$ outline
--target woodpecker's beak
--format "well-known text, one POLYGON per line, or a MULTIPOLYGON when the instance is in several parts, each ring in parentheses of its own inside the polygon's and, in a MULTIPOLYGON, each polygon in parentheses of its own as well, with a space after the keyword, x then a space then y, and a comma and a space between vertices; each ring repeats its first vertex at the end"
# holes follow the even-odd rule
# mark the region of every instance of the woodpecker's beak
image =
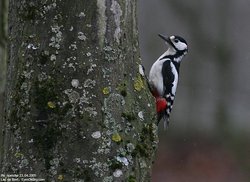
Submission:
POLYGON ((169 44, 172 45, 172 43, 169 37, 168 38, 162 35, 163 34, 159 34, 157 35, 169 44))

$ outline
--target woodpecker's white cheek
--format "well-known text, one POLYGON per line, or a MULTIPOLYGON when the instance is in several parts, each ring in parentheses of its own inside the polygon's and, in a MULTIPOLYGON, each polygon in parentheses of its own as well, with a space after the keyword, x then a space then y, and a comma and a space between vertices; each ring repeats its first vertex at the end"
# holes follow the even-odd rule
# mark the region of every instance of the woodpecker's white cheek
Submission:
POLYGON ((172 62, 170 63, 172 70, 173 75, 174 73, 174 78, 172 90, 172 94, 175 95, 178 82, 178 73, 176 69, 176 68, 172 62))
POLYGON ((182 42, 179 42, 176 44, 175 45, 178 50, 183 50, 187 49, 187 45, 186 44, 182 42))

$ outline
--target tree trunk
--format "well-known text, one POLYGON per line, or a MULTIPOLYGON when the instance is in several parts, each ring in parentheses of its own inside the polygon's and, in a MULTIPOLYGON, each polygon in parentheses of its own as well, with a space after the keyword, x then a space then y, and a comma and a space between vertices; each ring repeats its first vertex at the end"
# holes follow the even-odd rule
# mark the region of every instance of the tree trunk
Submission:
POLYGON ((3 150, 3 143, 2 137, 3 139, 3 132, 2 134, 3 128, 3 99, 5 84, 6 63, 6 58, 7 52, 6 54, 7 30, 7 0, 1 0, 0 3, 0 163, 1 165, 3 150))
POLYGON ((2 168, 2 174, 20 174, 19 178, 28 173, 31 177, 54 181, 150 181, 150 171, 158 141, 156 124, 152 99, 143 81, 138 72, 139 54, 138 37, 136 15, 136 2, 128 0, 119 1, 113 0, 77 0, 73 1, 45 0, 38 1, 10 0, 9 9, 9 28, 10 40, 5 103, 5 115, 4 156, 2 168))
POLYGON ((5 80, 5 73, 6 65, 5 67, 6 55, 6 49, 7 31, 7 0, 3 0, 1 1, 0 2, 0 93, 2 94, 4 90, 5 80))

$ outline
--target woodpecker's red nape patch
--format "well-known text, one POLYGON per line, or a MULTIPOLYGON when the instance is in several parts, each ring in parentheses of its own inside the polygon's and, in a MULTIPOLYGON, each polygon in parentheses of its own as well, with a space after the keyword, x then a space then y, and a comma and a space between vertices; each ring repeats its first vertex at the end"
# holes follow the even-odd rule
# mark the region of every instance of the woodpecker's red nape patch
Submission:
POLYGON ((167 102, 165 98, 161 98, 160 97, 156 98, 156 107, 157 113, 159 113, 165 110, 167 106, 167 102))

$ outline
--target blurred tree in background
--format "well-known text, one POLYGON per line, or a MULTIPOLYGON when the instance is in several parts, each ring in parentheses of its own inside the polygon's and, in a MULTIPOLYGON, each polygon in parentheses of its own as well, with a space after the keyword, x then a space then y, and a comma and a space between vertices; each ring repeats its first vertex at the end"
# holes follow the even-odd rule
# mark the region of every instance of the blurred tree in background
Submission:
POLYGON ((169 132, 162 133, 158 158, 153 172, 154 182, 169 181, 173 182, 178 181, 237 181, 246 182, 250 180, 250 146, 249 135, 250 124, 249 120, 250 116, 250 85, 248 81, 250 77, 250 51, 250 41, 249 36, 250 26, 246 17, 250 16, 250 3, 243 0, 236 1, 228 0, 196 1, 174 0, 166 1, 162 0, 150 1, 139 0, 139 23, 140 41, 143 64, 147 66, 146 71, 166 48, 162 41, 156 37, 158 33, 169 35, 176 34, 185 37, 189 45, 189 52, 182 65, 176 100, 172 114, 169 132))

